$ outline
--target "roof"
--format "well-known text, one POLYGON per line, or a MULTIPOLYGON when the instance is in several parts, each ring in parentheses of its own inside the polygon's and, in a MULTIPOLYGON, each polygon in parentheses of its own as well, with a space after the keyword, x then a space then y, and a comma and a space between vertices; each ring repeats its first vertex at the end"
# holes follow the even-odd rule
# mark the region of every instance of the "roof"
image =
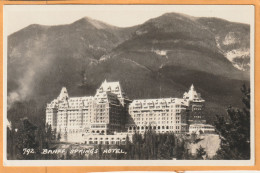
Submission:
POLYGON ((110 92, 115 94, 119 97, 117 98, 125 98, 125 95, 122 89, 121 88, 120 84, 117 80, 117 82, 108 82, 105 80, 106 81, 102 82, 101 86, 97 89, 95 97, 102 97, 106 96, 105 92, 110 92))
POLYGON ((196 91, 193 84, 192 84, 189 90, 189 91, 184 93, 183 98, 184 98, 191 101, 198 102, 204 102, 206 101, 201 98, 201 94, 196 91))

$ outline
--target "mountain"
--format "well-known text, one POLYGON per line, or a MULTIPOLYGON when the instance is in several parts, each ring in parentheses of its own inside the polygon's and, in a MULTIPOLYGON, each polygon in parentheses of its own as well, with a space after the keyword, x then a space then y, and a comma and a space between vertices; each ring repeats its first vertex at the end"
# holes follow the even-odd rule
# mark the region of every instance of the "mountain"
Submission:
POLYGON ((156 68, 161 68, 165 65, 175 65, 205 72, 237 79, 241 79, 241 74, 243 79, 248 77, 248 73, 241 73, 241 71, 234 68, 232 64, 223 54, 219 48, 215 38, 217 37, 212 31, 200 23, 197 18, 189 17, 185 15, 174 13, 169 13, 154 19, 149 20, 139 27, 137 29, 133 37, 119 45, 116 49, 116 53, 122 57, 126 57, 146 66, 153 69, 156 68), (148 53, 150 54, 148 58, 144 55, 148 53))
POLYGON ((43 106, 57 96, 62 86, 66 86, 71 96, 93 95, 103 80, 114 81, 119 81, 130 99, 141 98, 176 97, 181 97, 184 92, 188 90, 189 86, 193 83, 196 89, 207 102, 207 113, 210 120, 216 113, 225 115, 225 109, 227 105, 241 106, 241 97, 240 88, 244 82, 249 86, 249 71, 235 67, 234 59, 229 60, 225 54, 232 50, 243 49, 249 46, 248 25, 235 23, 213 18, 198 18, 176 13, 168 13, 150 20, 140 25, 127 28, 116 27, 88 18, 83 18, 73 23, 66 25, 53 26, 31 25, 13 34, 8 37, 8 101, 10 106, 13 102, 33 99, 43 106), (227 35, 240 41, 236 43, 231 41, 225 42, 227 35), (241 33, 232 35, 233 31, 241 33), (222 22, 226 23, 224 28, 222 22))
POLYGON ((182 97, 182 95, 189 87, 193 83, 196 88, 207 102, 207 111, 213 116, 217 113, 224 114, 226 106, 230 105, 240 106, 240 96, 241 98, 240 88, 243 83, 249 84, 248 73, 237 69, 233 65, 222 53, 217 44, 215 39, 216 35, 199 22, 197 18, 189 17, 180 14, 170 13, 148 21, 138 27, 129 39, 125 41, 112 50, 109 54, 100 59, 99 63, 94 65, 85 71, 86 83, 93 88, 97 87, 105 78, 111 81, 119 80, 128 95, 132 98, 140 98, 177 97, 182 97))
POLYGON ((13 34, 8 37, 8 92, 11 92, 12 100, 22 99, 33 96, 37 91, 37 95, 44 95, 42 90, 37 87, 41 87, 41 83, 50 83, 48 90, 59 84, 63 85, 74 84, 80 80, 81 71, 85 69, 89 64, 96 63, 99 59, 102 56, 131 36, 131 31, 136 27, 124 28, 120 28, 113 26, 88 18, 83 18, 71 24, 55 26, 45 26, 33 24, 13 34), (46 81, 42 80, 47 76, 49 77, 46 81))
POLYGON ((214 18, 199 18, 197 21, 203 25, 213 33, 214 33, 216 41, 218 47, 221 51, 232 63, 235 67, 241 70, 245 71, 249 71, 250 67, 250 26, 246 24, 236 23, 227 21, 222 19, 214 18))

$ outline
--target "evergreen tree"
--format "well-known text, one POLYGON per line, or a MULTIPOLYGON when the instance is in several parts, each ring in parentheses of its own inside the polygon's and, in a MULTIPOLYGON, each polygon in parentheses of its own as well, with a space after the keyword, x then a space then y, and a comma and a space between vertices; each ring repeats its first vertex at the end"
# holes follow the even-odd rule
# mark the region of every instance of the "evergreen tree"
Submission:
POLYGON ((175 152, 174 151, 175 155, 174 153, 176 159, 179 160, 183 160, 185 157, 185 144, 184 140, 178 139, 176 142, 176 147, 174 148, 175 152))
POLYGON ((70 155, 69 148, 66 153, 66 157, 65 155, 66 160, 71 160, 72 158, 71 153, 70 155))
POLYGON ((59 133, 58 133, 57 139, 59 142, 61 138, 61 134, 59 133))
POLYGON ((36 131, 37 127, 31 123, 28 119, 24 119, 22 122, 22 126, 18 131, 16 142, 15 144, 18 150, 17 157, 20 159, 35 159, 35 154, 24 154, 24 149, 32 149, 37 150, 38 146, 38 144, 36 140, 36 131))
POLYGON ((197 149, 196 150, 196 159, 201 160, 205 159, 202 157, 206 156, 206 152, 204 148, 200 145, 201 146, 197 149))
POLYGON ((244 107, 241 109, 237 109, 230 106, 228 107, 227 112, 228 116, 226 119, 222 116, 217 116, 217 121, 216 119, 215 123, 216 130, 220 136, 221 140, 221 144, 220 148, 217 152, 216 156, 213 158, 215 159, 234 160, 234 159, 239 160, 250 159, 250 89, 243 85, 241 89, 243 95, 242 100, 244 107))

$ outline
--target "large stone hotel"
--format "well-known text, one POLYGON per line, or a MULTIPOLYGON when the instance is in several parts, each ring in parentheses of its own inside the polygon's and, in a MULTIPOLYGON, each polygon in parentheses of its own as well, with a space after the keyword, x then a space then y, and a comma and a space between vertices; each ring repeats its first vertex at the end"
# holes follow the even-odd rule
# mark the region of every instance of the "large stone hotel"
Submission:
POLYGON ((131 100, 126 96, 121 87, 119 82, 108 82, 105 80, 97 90, 95 96, 81 97, 69 97, 68 93, 65 87, 63 87, 59 96, 46 106, 46 123, 52 127, 52 130, 61 135, 61 141, 84 143, 89 144, 109 144, 124 143, 127 135, 130 136, 135 133, 143 133, 148 130, 153 130, 158 133, 165 133, 169 132, 180 133, 188 133, 201 131, 204 132, 210 132, 215 131, 213 127, 205 124, 205 118, 203 112, 205 101, 201 98, 200 94, 195 91, 193 84, 190 88, 189 91, 184 93, 183 98, 166 98, 131 100))

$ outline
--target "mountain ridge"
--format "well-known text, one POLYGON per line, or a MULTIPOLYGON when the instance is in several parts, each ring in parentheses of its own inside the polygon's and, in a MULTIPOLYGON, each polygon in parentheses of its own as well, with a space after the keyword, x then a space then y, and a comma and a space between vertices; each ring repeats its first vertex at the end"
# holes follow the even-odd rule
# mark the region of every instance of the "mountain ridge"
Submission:
MULTIPOLYGON (((224 29, 219 29, 218 22, 215 24, 208 20, 174 13, 169 13, 150 20, 136 26, 123 28, 112 26, 96 20, 87 18, 82 18, 70 24, 51 26, 31 25, 13 34, 8 37, 8 96, 9 103, 31 99, 37 100, 39 104, 44 105, 56 96, 62 86, 67 86, 69 93, 76 96, 92 94, 104 79, 120 81, 130 98, 151 98, 180 95, 193 83, 198 90, 208 101, 210 113, 217 112, 224 112, 227 104, 239 106, 240 86, 244 83, 249 83, 249 72, 234 68, 234 62, 228 59, 225 54, 233 50, 249 49, 248 40, 242 43, 243 39, 249 39, 248 34, 242 34, 249 31, 247 25, 240 26, 236 29, 231 21, 224 29), (232 43, 225 45, 225 40, 235 40, 232 43), (236 34, 228 34, 233 32, 236 34)), ((243 59, 235 61, 241 63, 243 59)))

